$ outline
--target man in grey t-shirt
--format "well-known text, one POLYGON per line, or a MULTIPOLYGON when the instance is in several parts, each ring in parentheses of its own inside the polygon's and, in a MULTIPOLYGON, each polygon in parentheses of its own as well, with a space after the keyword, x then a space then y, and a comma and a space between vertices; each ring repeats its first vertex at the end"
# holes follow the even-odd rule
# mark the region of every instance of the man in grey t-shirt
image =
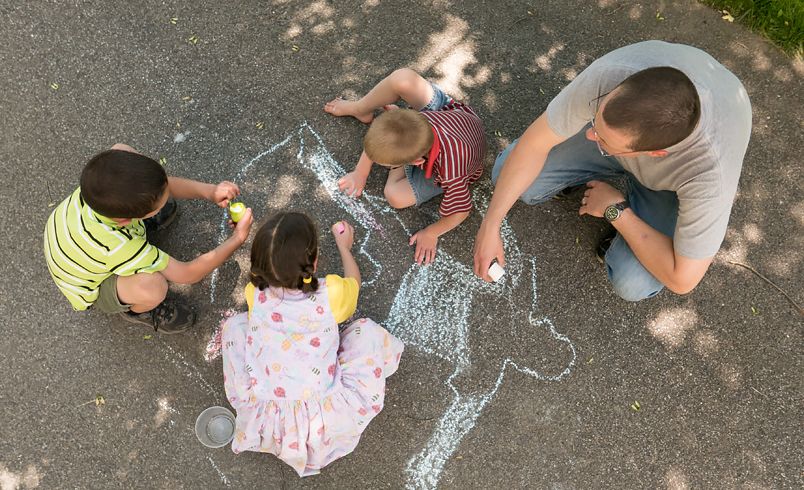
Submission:
POLYGON ((579 213, 608 219, 617 233, 604 253, 608 275, 618 295, 633 302, 656 295, 664 286, 680 295, 691 291, 701 280, 723 240, 751 130, 751 108, 747 94, 737 78, 708 54, 693 47, 656 41, 648 41, 620 48, 596 60, 551 101, 546 111, 534 121, 522 136, 498 156, 492 175, 496 185, 494 195, 475 242, 475 274, 489 281, 488 268, 494 258, 505 265, 499 225, 518 197, 528 204, 544 202, 563 189, 586 183, 579 213), (603 181, 626 176, 627 196, 603 181))

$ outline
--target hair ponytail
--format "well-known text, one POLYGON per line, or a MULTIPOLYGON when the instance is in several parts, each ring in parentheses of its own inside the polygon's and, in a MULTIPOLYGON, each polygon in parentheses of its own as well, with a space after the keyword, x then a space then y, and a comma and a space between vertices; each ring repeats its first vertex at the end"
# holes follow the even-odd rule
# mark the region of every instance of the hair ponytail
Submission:
POLYGON ((318 279, 315 277, 313 263, 307 265, 302 269, 299 281, 300 281, 300 285, 299 289, 306 293, 308 293, 316 291, 318 287, 318 279))

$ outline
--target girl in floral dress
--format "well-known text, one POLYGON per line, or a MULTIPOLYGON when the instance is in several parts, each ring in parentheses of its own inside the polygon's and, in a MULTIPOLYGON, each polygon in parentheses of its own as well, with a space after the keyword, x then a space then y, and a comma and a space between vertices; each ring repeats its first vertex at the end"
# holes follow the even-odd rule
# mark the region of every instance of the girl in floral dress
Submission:
POLYGON ((233 452, 252 451, 272 453, 294 468, 300 476, 316 475, 323 466, 353 451, 368 423, 383 407, 386 378, 396 371, 404 344, 370 319, 355 320, 339 333, 338 324, 348 319, 356 309, 361 274, 351 251, 354 230, 347 222, 333 224, 332 230, 343 264, 345 277, 330 274, 321 279, 315 276, 319 248, 317 232, 311 218, 299 213, 280 213, 273 216, 257 232, 251 251, 251 281, 245 289, 248 311, 227 319, 222 331, 222 348, 225 389, 229 402, 236 411, 236 430, 232 445, 233 452))

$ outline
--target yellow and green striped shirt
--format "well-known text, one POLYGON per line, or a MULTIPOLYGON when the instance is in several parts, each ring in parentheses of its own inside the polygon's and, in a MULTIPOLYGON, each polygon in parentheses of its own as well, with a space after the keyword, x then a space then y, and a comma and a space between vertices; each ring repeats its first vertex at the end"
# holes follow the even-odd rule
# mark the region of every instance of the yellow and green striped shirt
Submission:
POLYGON ((58 287, 70 302, 75 310, 85 310, 97 300, 101 283, 113 274, 125 276, 143 272, 150 273, 161 271, 167 267, 170 256, 147 242, 145 224, 139 219, 134 219, 130 224, 121 227, 116 222, 93 211, 84 201, 79 188, 55 208, 48 219, 44 235, 44 252, 50 273, 58 287))

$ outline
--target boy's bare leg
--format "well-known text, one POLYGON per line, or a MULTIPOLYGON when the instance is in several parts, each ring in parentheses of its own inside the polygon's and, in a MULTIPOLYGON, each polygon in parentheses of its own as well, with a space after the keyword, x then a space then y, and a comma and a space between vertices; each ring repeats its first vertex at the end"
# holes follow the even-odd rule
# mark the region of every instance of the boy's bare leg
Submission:
POLYGON ((129 276, 121 276, 117 278, 117 295, 121 303, 131 305, 131 311, 134 313, 142 313, 154 309, 165 299, 168 289, 168 282, 162 274, 158 273, 140 273, 129 276))
POLYGON ((384 195, 389 204, 394 208, 399 209, 407 208, 416 204, 416 198, 413 190, 406 176, 404 166, 390 169, 386 184, 384 188, 384 195))
POLYGON ((375 110, 394 103, 401 98, 411 107, 418 110, 427 105, 433 97, 433 90, 430 83, 413 70, 406 68, 396 70, 377 84, 370 92, 357 101, 349 101, 338 98, 327 103, 324 107, 325 112, 338 116, 352 116, 365 123, 370 123, 373 119, 373 114, 375 110))

